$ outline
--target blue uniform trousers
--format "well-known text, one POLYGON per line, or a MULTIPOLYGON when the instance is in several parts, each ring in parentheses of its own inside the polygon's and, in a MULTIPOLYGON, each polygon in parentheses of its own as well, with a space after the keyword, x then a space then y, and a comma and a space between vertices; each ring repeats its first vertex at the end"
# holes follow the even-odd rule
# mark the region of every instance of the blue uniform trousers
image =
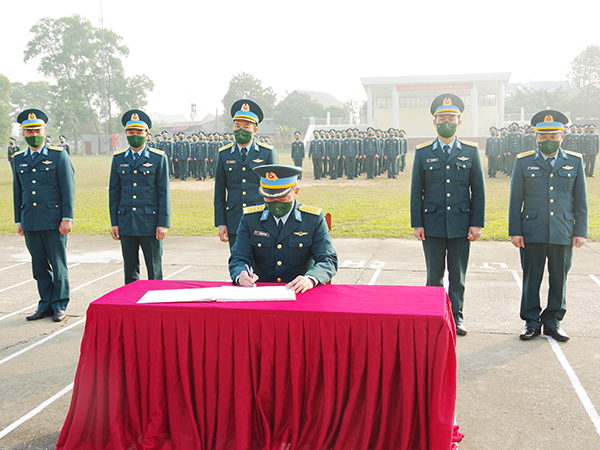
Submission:
POLYGON ((148 280, 163 280, 162 266, 163 240, 157 240, 155 236, 125 236, 121 235, 120 237, 124 266, 125 284, 131 283, 140 279, 140 272, 139 249, 141 247, 148 273, 148 280))

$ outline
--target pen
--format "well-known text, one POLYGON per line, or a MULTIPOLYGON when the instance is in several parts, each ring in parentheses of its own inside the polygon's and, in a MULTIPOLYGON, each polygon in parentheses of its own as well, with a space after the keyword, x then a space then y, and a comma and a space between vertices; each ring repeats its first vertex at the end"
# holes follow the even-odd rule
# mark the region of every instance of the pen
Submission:
MULTIPOLYGON (((252 275, 250 271, 249 267, 246 263, 245 265, 245 269, 247 273, 250 278, 251 279, 252 279, 252 275)), ((254 285, 255 285, 254 281, 253 284, 254 285)))

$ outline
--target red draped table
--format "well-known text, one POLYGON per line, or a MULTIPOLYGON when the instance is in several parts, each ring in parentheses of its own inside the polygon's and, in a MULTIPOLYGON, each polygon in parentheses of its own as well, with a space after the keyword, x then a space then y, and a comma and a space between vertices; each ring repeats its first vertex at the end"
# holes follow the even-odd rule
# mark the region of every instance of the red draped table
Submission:
POLYGON ((214 287, 225 283, 181 281, 138 281, 107 294, 89 305, 71 405, 56 448, 61 449, 129 449, 342 450, 450 449, 453 432, 456 391, 455 328, 444 288, 349 285, 325 285, 298 295, 296 302, 198 303, 136 304, 148 290, 214 287))

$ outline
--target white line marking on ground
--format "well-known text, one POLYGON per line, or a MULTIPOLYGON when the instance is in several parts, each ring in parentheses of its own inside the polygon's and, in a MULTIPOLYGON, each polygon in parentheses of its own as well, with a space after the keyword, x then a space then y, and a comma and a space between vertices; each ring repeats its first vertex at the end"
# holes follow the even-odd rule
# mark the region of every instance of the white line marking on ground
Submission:
MULTIPOLYGON (((597 432, 600 436, 600 417, 594 407, 587 393, 581 384, 577 376, 566 358, 559 345, 554 339, 548 336, 543 336, 547 339, 559 361, 566 373, 575 391, 586 411, 596 429, 597 432)), ((516 271, 512 271, 515 278, 520 289, 522 289, 522 284, 519 276, 516 271)), ((600 283, 596 279, 595 281, 600 285, 600 283)), ((592 274, 591 277, 595 278, 592 274)))
POLYGON ((190 265, 189 265, 163 278, 166 280, 186 270, 192 266, 190 265))
POLYGON ((562 366, 569 378, 573 387, 585 409, 596 429, 596 431, 600 436, 600 417, 589 397, 571 366, 567 360, 558 343, 551 337, 545 336, 549 342, 552 348, 562 366))
MULTIPOLYGON (((30 279, 25 281, 8 287, 1 290, 0 289, 0 293, 11 289, 25 284, 36 280, 33 278, 30 279)), ((80 264, 81 263, 76 263, 74 264, 66 267, 69 268, 74 267, 80 264)))
POLYGON ((368 284, 369 285, 374 285, 377 279, 381 273, 382 272, 381 269, 377 269, 373 275, 371 279, 368 284))
POLYGON ((15 264, 11 266, 10 266, 0 269, 0 271, 2 271, 7 270, 24 264, 27 262, 23 262, 15 264))
MULTIPOLYGON (((74 292, 95 282, 101 280, 117 273, 121 272, 123 270, 122 268, 100 277, 70 290, 74 292)), ((39 303, 35 303, 24 308, 18 311, 8 314, 4 316, 0 317, 0 321, 20 313, 36 307, 39 303)))
POLYGON ((73 389, 75 383, 71 383, 59 392, 50 398, 39 405, 34 409, 17 420, 5 428, 0 432, 0 439, 1 439, 22 424, 39 413, 40 412, 56 400, 58 399, 68 392, 73 389))
POLYGON ((589 274, 590 277, 596 284, 600 286, 600 280, 595 276, 591 274, 589 274))

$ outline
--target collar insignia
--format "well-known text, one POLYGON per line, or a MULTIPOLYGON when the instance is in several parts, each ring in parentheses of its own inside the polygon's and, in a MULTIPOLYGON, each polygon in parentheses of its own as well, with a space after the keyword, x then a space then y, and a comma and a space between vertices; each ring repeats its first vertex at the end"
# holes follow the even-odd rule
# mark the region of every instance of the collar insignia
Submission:
POLYGON ((150 167, 154 165, 151 163, 144 163, 143 166, 146 167, 150 167))
POLYGON ((458 157, 457 159, 461 161, 466 161, 470 158, 466 157, 458 157))
POLYGON ((260 159, 256 159, 254 160, 253 161, 253 162, 257 163, 261 163, 265 160, 260 159))
POLYGON ((42 163, 46 165, 52 164, 52 161, 46 160, 42 161, 42 163))
POLYGON ((308 232, 305 232, 301 231, 299 232, 294 232, 294 234, 300 236, 300 237, 304 236, 308 234, 308 232))

